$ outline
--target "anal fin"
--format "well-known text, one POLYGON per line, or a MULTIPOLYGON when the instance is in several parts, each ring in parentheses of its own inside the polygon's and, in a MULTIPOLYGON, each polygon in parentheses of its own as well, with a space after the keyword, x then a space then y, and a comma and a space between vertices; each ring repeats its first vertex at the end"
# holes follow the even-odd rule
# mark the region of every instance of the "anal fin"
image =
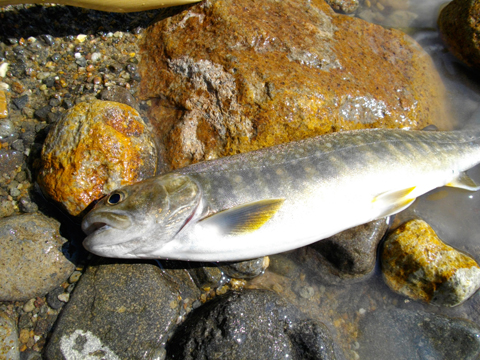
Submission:
POLYGON ((261 228, 267 221, 271 219, 284 203, 285 199, 266 199, 242 205, 216 213, 200 221, 203 226, 215 226, 222 235, 239 235, 252 232, 261 228))
POLYGON ((411 205, 416 199, 416 197, 412 196, 412 192, 417 188, 415 186, 409 188, 385 192, 378 195, 372 200, 373 207, 378 209, 379 211, 377 218, 380 218, 395 214, 405 209, 411 205))
POLYGON ((480 190, 480 185, 478 184, 472 179, 464 172, 461 172, 459 175, 446 185, 452 187, 460 188, 463 189, 471 191, 475 191, 480 190))

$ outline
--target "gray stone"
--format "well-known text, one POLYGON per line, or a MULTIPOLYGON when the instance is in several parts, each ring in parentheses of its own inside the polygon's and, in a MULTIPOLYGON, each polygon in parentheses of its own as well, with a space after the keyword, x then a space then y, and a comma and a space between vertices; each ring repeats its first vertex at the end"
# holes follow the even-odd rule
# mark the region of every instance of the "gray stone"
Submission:
POLYGON ((306 318, 294 307, 286 302, 276 294, 270 291, 262 290, 249 290, 241 292, 230 292, 213 300, 194 310, 177 330, 167 344, 167 359, 205 359, 219 356, 224 359, 278 359, 282 358, 297 359, 335 359, 332 341, 328 329, 321 323, 306 318))
POLYGON ((407 359, 411 360, 438 359, 460 359, 465 360, 476 359, 480 353, 480 327, 468 320, 456 319, 424 312, 399 309, 388 309, 375 311, 366 315, 361 321, 359 327, 362 331, 358 341, 361 345, 357 351, 361 359, 381 360, 379 359, 407 359))
POLYGON ((307 264, 319 276, 322 281, 332 284, 339 284, 352 283, 364 280, 367 276, 371 275, 374 270, 376 259, 376 251, 378 244, 384 235, 388 227, 387 219, 380 219, 375 221, 349 229, 333 236, 310 245, 306 250, 307 264))
POLYGON ((20 359, 19 345, 19 341, 18 336, 16 325, 14 320, 4 313, 0 311, 0 359, 16 360, 20 359))
POLYGON ((101 259, 96 264, 89 266, 80 280, 57 322, 54 332, 45 352, 46 359, 83 359, 89 354, 96 353, 99 359, 128 359, 155 358, 161 350, 169 331, 182 313, 183 305, 178 299, 185 300, 192 295, 191 288, 183 284, 166 271, 162 271, 157 265, 125 262, 115 263, 101 259))
POLYGON ((36 296, 42 296, 65 281, 74 270, 74 265, 63 255, 62 248, 67 240, 61 237, 59 233, 60 223, 41 214, 24 214, 0 219, 0 277, 2 281, 0 285, 0 300, 7 301, 28 300, 36 296))

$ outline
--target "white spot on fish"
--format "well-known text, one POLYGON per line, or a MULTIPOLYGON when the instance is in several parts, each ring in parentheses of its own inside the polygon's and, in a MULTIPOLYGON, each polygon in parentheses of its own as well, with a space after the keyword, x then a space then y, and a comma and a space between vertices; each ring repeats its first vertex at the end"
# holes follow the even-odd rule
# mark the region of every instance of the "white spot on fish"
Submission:
POLYGON ((281 169, 277 169, 276 172, 276 174, 280 176, 284 174, 284 171, 281 169))
POLYGON ((242 183, 243 181, 243 180, 242 176, 238 175, 236 175, 233 180, 237 183, 242 183))
POLYGON ((325 143, 325 146, 329 148, 333 147, 332 146, 332 144, 328 142, 329 143, 325 143))

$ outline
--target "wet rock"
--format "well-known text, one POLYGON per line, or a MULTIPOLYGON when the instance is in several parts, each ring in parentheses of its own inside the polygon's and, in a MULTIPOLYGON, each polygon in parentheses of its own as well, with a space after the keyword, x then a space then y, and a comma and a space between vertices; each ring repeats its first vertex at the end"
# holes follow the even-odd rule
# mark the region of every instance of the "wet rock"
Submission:
POLYGON ((480 328, 475 324, 467 320, 457 319, 427 313, 419 311, 412 311, 392 308, 387 310, 380 310, 369 313, 361 320, 359 327, 362 331, 358 341, 361 345, 357 351, 361 359, 407 359, 411 360, 430 359, 476 359, 480 353, 480 328))
POLYGON ((93 201, 121 186, 140 181, 155 174, 157 157, 155 146, 149 130, 137 112, 132 108, 123 104, 105 101, 94 101, 90 103, 81 103, 70 110, 67 115, 57 122, 49 133, 43 148, 41 159, 41 168, 37 181, 51 198, 60 203, 71 215, 78 215, 93 201))
POLYGON ((349 14, 353 13, 359 8, 360 4, 359 0, 326 0, 326 1, 335 11, 343 13, 349 14))
POLYGON ((264 271, 268 268, 269 264, 269 256, 263 257, 251 260, 232 263, 222 263, 218 266, 226 275, 232 278, 241 279, 251 279, 256 277, 264 273, 264 271))
POLYGON ((475 68, 480 69, 480 0, 454 0, 442 9, 438 19, 439 30, 442 38, 450 51, 459 59, 469 66, 475 68))
POLYGON ((123 87, 117 86, 113 86, 105 89, 100 93, 100 99, 102 100, 113 101, 125 104, 137 110, 138 110, 138 105, 135 98, 133 96, 128 90, 123 87))
POLYGON ((102 262, 98 260, 96 264, 87 268, 60 317, 45 353, 47 359, 62 359, 85 358, 94 351, 107 359, 124 359, 157 358, 161 352, 168 333, 184 310, 184 301, 193 293, 189 293, 178 283, 172 281, 172 277, 168 276, 157 266, 151 264, 102 262))
POLYGON ((207 266, 207 264, 197 264, 200 266, 193 266, 188 270, 198 288, 207 291, 211 288, 218 287, 221 283, 223 276, 222 271, 216 266, 207 266))
POLYGON ((0 119, 2 119, 8 117, 8 106, 6 97, 5 92, 0 90, 0 119))
POLYGON ((60 223, 41 214, 27 214, 0 219, 0 276, 2 283, 0 290, 0 301, 7 301, 28 300, 36 296, 42 296, 66 280, 74 270, 74 265, 62 254, 62 247, 66 241, 59 233, 60 223))
POLYGON ((424 128, 434 118, 445 129, 444 88, 430 58, 410 37, 396 30, 389 30, 353 17, 337 14, 323 1, 295 1, 209 0, 194 5, 181 13, 155 23, 145 35, 144 53, 141 64, 141 99, 154 99, 150 117, 158 135, 166 143, 166 159, 175 169, 193 162, 256 149, 339 130, 379 127, 390 128, 424 128))
POLYGON ((19 344, 17 329, 15 322, 9 316, 2 312, 0 314, 0 359, 16 360, 20 359, 19 344))
POLYGON ((386 219, 381 219, 349 229, 333 236, 310 245, 306 250, 306 263, 309 268, 314 271, 322 282, 333 284, 344 284, 357 282, 363 280, 373 273, 376 261, 377 245, 383 237, 388 228, 388 223, 386 219))
POLYGON ((181 324, 167 344, 167 359, 193 359, 208 358, 213 354, 220 354, 223 359, 276 359, 280 358, 301 359, 335 359, 332 341, 328 329, 321 323, 305 318, 296 308, 288 304, 273 292, 262 290, 250 290, 241 292, 230 292, 216 298, 193 311, 189 315, 185 322, 181 324))
POLYGON ((397 228, 387 239, 384 244, 381 255, 382 272, 384 280, 392 290, 415 300, 422 300, 433 305, 454 306, 461 304, 477 291, 480 286, 480 267, 471 257, 458 251, 442 242, 430 226, 422 220, 412 220, 397 228))
POLYGON ((0 186, 5 186, 9 184, 21 170, 23 162, 23 153, 13 150, 0 149, 0 186))

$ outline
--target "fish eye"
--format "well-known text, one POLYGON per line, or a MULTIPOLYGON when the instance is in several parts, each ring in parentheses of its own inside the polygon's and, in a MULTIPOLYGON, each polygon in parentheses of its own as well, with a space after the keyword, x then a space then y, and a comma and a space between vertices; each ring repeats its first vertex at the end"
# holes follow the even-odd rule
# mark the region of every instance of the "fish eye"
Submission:
POLYGON ((115 205, 122 202, 125 198, 126 197, 124 193, 122 192, 113 192, 113 193, 109 195, 106 201, 108 205, 115 205))

